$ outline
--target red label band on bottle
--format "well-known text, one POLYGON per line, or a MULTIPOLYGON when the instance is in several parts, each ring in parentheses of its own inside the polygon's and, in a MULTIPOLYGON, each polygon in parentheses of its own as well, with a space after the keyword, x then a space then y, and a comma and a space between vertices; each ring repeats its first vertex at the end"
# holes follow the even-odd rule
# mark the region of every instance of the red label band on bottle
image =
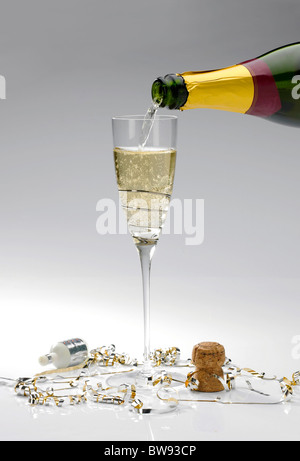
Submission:
POLYGON ((264 117, 267 117, 272 115, 281 109, 281 103, 277 87, 273 76, 267 64, 262 59, 254 59, 241 64, 246 67, 252 75, 254 86, 254 95, 252 104, 246 114, 264 117))

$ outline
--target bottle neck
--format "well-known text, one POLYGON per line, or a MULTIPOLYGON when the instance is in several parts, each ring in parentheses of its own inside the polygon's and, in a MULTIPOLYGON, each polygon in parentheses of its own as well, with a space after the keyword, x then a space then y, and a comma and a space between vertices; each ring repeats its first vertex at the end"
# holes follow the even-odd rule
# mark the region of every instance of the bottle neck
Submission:
POLYGON ((250 71, 243 64, 230 67, 211 71, 199 72, 186 72, 182 74, 169 74, 164 77, 160 77, 155 80, 152 86, 152 98, 154 103, 161 107, 183 110, 197 108, 207 108, 223 110, 242 113, 246 113, 252 105, 254 94, 254 88, 253 79, 250 71))
POLYGON ((237 65, 227 68, 204 72, 188 72, 181 74, 185 82, 188 93, 188 97, 186 103, 181 110, 197 108, 205 108, 216 109, 235 112, 244 113, 248 111, 252 104, 254 96, 254 85, 252 76, 249 70, 244 65, 237 65))
POLYGON ((160 107, 166 107, 170 109, 180 109, 186 103, 188 96, 188 92, 186 87, 185 82, 182 76, 178 74, 169 74, 164 77, 160 77, 155 80, 152 86, 152 101, 160 107))

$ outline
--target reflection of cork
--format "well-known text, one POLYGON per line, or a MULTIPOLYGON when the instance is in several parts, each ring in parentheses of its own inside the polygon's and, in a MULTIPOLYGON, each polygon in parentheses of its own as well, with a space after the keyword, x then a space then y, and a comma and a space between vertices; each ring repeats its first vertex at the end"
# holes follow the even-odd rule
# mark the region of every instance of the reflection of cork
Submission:
POLYGON ((194 346, 192 353, 192 362, 196 367, 193 377, 198 380, 198 391, 207 392, 216 392, 224 390, 222 383, 214 375, 224 378, 223 370, 221 368, 225 361, 225 350, 223 346, 215 342, 203 342, 194 346))

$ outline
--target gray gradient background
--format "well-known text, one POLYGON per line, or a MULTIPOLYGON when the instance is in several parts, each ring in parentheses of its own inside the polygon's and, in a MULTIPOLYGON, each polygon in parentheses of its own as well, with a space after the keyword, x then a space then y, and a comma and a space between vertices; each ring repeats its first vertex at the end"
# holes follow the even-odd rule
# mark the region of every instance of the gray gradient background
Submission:
MULTIPOLYGON (((84 1, 0 0, 0 73, 6 77, 7 99, 0 102, 0 180, 1 234, 0 243, 1 359, 4 372, 18 374, 36 370, 37 356, 46 352, 53 342, 73 336, 84 336, 93 347, 112 342, 136 356, 142 351, 142 322, 140 269, 137 254, 128 235, 100 235, 96 233, 97 203, 101 198, 118 199, 112 157, 111 116, 127 113, 144 113, 149 105, 153 78, 167 73, 224 67, 252 58, 279 46, 299 40, 300 8, 298 0, 223 0, 152 0, 148 2, 136 0, 84 1), (8 354, 26 350, 21 361, 10 363, 8 354)), ((164 235, 152 262, 152 328, 153 346, 178 345, 187 356, 197 341, 215 340, 223 343, 232 359, 243 365, 267 369, 272 364, 287 373, 300 367, 291 353, 291 338, 299 333, 300 222, 299 217, 300 175, 299 130, 270 123, 254 117, 215 111, 196 110, 179 113, 178 154, 174 198, 205 199, 205 242, 200 246, 185 246, 185 235, 164 235)))

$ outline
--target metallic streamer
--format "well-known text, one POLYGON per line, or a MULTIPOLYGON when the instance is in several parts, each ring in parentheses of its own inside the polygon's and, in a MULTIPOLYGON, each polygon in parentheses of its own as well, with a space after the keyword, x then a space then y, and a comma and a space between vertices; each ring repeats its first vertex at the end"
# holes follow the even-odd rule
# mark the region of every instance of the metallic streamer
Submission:
MULTIPOLYGON (((131 359, 127 353, 117 353, 114 344, 91 350, 88 358, 81 364, 74 367, 56 370, 49 370, 31 377, 19 378, 15 380, 8 378, 0 378, 6 382, 15 382, 14 390, 18 396, 26 397, 30 406, 45 405, 53 405, 59 407, 66 405, 79 405, 90 401, 106 405, 124 405, 141 414, 151 413, 154 408, 145 405, 139 397, 138 392, 134 385, 126 384, 126 376, 124 376, 124 384, 118 387, 105 387, 101 381, 92 382, 98 376, 116 373, 127 373, 129 369, 112 371, 117 367, 128 366, 136 367, 140 365, 136 359, 131 359), (107 373, 103 371, 102 367, 107 367, 107 373), (61 396, 61 391, 69 391, 61 396), (75 372, 78 376, 69 376, 75 372)), ((155 368, 152 376, 148 378, 148 383, 157 388, 156 397, 161 401, 175 408, 181 402, 211 402, 223 404, 275 404, 291 400, 293 395, 293 388, 300 385, 300 371, 295 371, 290 379, 284 377, 279 379, 275 376, 268 377, 264 372, 257 372, 250 368, 242 368, 234 364, 228 357, 222 368, 225 377, 214 376, 221 381, 225 390, 212 398, 181 398, 179 394, 180 390, 172 386, 173 381, 172 374, 157 368, 162 365, 167 366, 180 366, 180 349, 176 347, 171 347, 166 349, 155 349, 151 355, 151 361, 155 368), (260 381, 277 381, 281 396, 275 400, 270 393, 264 392, 256 385, 260 381), (249 396, 257 394, 261 395, 264 401, 237 401, 233 398, 235 390, 239 390, 242 383, 244 385, 243 390, 249 392, 249 396)), ((196 395, 199 382, 194 377, 195 371, 190 371, 187 375, 182 387, 187 391, 192 391, 196 395)), ((190 366, 190 359, 187 359, 184 366, 190 366)))

